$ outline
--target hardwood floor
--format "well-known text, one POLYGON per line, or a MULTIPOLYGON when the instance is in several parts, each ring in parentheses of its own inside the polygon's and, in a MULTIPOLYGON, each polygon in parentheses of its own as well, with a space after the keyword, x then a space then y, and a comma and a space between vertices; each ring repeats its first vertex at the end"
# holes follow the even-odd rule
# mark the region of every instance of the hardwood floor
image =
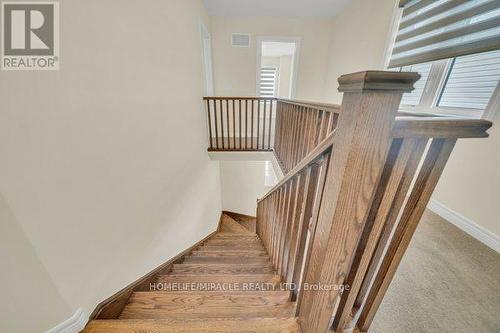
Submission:
POLYGON ((225 214, 221 223, 220 231, 184 258, 182 263, 174 264, 171 271, 159 276, 151 291, 133 292, 118 319, 108 320, 92 320, 85 329, 83 333, 140 333, 153 332, 157 333, 184 332, 234 332, 291 333, 300 332, 295 317, 295 303, 290 301, 291 296, 290 291, 279 289, 281 280, 273 266, 271 260, 249 221, 242 224, 225 214))

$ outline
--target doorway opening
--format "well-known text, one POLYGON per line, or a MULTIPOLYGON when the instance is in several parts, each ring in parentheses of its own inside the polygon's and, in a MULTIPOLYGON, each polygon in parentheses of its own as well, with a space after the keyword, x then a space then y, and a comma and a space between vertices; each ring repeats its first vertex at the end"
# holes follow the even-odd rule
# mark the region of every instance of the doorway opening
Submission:
POLYGON ((275 97, 287 99, 294 97, 297 74, 298 62, 299 38, 279 37, 259 37, 257 41, 257 92, 260 97, 275 97))

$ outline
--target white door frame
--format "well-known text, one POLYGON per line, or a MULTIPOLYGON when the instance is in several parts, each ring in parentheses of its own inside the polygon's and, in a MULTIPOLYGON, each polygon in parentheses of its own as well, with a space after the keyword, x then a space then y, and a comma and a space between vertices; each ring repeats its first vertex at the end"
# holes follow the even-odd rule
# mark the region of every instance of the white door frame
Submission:
POLYGON ((260 73, 262 54, 262 42, 282 42, 295 43, 296 47, 293 59, 292 78, 290 92, 290 97, 291 99, 295 98, 296 89, 296 85, 298 70, 299 61, 300 47, 301 37, 292 37, 270 36, 257 36, 256 39, 257 58, 256 65, 256 96, 260 95, 259 94, 260 86, 260 73))
POLYGON ((211 35, 208 29, 200 18, 200 24, 201 46, 201 50, 203 70, 204 86, 204 96, 214 96, 213 68, 212 61, 211 35))

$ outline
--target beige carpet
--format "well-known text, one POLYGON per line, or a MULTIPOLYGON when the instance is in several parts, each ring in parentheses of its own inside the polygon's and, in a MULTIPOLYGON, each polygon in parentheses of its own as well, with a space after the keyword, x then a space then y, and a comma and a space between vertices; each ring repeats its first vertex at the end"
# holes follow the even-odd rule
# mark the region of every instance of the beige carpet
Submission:
POLYGON ((408 333, 432 332, 475 333, 500 333, 500 255, 433 213, 426 212, 392 283, 370 329, 369 333, 408 333))

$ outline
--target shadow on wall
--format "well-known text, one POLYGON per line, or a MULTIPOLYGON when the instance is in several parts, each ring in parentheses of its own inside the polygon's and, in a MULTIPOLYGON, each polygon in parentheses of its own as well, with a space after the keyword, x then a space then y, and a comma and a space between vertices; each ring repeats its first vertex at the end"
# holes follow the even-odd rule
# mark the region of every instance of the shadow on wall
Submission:
POLYGON ((55 326, 72 315, 73 311, 60 294, 21 227, 4 196, 0 193, 0 266, 2 270, 0 277, 0 293, 2 297, 0 304, 0 332, 44 332, 55 326))

